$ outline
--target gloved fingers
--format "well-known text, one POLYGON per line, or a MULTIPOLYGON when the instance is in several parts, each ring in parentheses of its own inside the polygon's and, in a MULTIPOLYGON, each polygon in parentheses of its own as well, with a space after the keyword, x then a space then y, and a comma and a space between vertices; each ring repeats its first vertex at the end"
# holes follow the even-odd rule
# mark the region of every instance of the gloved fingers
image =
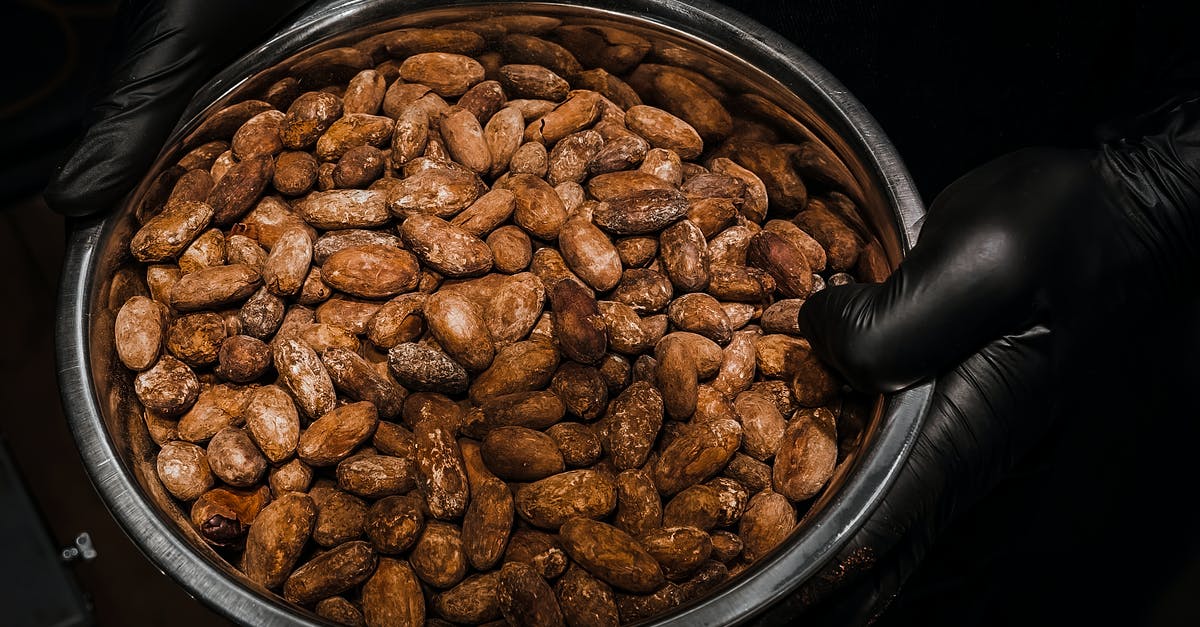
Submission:
POLYGON ((204 78, 208 69, 197 50, 189 45, 186 36, 179 30, 162 30, 158 12, 143 9, 135 18, 128 53, 119 60, 106 93, 92 109, 92 124, 75 144, 73 152, 59 168, 44 193, 48 206, 71 217, 110 211, 148 170, 192 92, 204 78))
POLYGON ((1022 221, 1015 216, 1034 215, 1047 197, 1032 191, 1022 194, 1022 185, 1028 186, 1028 154, 1016 153, 976 170, 949 187, 933 203, 918 242, 896 272, 883 283, 830 287, 809 298, 800 311, 799 327, 820 356, 842 374, 852 386, 860 390, 888 392, 898 390, 951 368, 995 338, 1034 322, 1048 238, 1036 220, 1022 221))
POLYGON ((944 523, 986 491, 1045 433, 1049 425, 1052 363, 1050 330, 1039 326, 1025 332, 996 340, 938 379, 926 421, 900 473, 870 521, 849 545, 850 550, 863 545, 881 553, 902 537, 925 545, 944 523))
POLYGON ((89 113, 88 127, 54 175, 44 193, 49 207, 68 216, 82 216, 111 210, 148 170, 196 89, 224 65, 266 37, 272 27, 304 3, 293 0, 275 0, 251 3, 227 1, 168 0, 125 5, 121 20, 125 20, 114 67, 100 97, 89 113))
POLYGON ((1049 426, 1051 381, 1051 333, 1044 327, 1035 327, 1025 332, 996 340, 939 379, 924 426, 896 480, 875 511, 824 572, 806 584, 798 596, 814 607, 815 625, 861 624, 881 612, 921 561, 938 533, 956 516, 992 488, 1028 449, 1044 434, 1049 426))

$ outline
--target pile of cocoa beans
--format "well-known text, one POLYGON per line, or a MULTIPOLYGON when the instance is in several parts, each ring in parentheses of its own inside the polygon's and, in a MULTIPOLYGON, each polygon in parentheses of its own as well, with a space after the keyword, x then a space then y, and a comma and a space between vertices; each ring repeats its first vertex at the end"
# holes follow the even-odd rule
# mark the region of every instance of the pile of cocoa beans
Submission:
POLYGON ((709 592, 784 542, 863 429, 843 411, 842 387, 800 337, 796 314, 806 297, 828 284, 880 279, 888 265, 857 213, 858 183, 822 142, 791 134, 799 123, 754 93, 735 93, 688 50, 615 28, 534 16, 511 16, 383 33, 292 62, 267 86, 209 115, 186 139, 176 163, 158 173, 141 197, 129 249, 145 282, 115 316, 115 347, 130 375, 157 453, 157 476, 202 537, 255 583, 337 624, 379 626, 437 624, 616 625, 660 614, 709 592))

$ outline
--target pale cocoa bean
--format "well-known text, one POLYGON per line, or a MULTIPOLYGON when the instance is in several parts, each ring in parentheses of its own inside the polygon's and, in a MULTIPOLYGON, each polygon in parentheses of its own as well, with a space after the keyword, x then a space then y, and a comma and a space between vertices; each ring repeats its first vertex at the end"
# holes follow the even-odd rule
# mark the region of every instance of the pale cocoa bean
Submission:
POLYGON ((339 462, 336 471, 338 486, 342 489, 357 496, 373 499, 394 495, 407 493, 415 487, 415 471, 412 459, 395 457, 386 455, 356 454, 339 462))
POLYGON ((816 495, 833 474, 838 455, 837 448, 836 419, 831 412, 823 408, 801 410, 794 416, 783 434, 772 473, 774 489, 793 501, 804 501, 816 495))
POLYGON ((516 199, 512 192, 504 189, 495 189, 481 196, 467 208, 453 218, 450 223, 477 237, 483 237, 494 231, 510 217, 515 209, 516 199))
POLYGON ((470 563, 474 568, 482 570, 494 567, 504 553, 514 518, 514 507, 512 495, 508 487, 500 479, 493 478, 484 480, 472 488, 472 498, 463 519, 462 532, 464 551, 470 563))
POLYGON ((386 79, 374 69, 366 69, 355 75, 350 81, 343 96, 343 113, 361 113, 374 115, 378 112, 383 100, 386 90, 386 79))
MULTIPOLYGON (((315 311, 315 320, 320 323, 337 329, 327 329, 331 333, 335 333, 351 341, 347 342, 349 348, 355 349, 357 340, 349 336, 364 333, 368 323, 381 307, 378 303, 344 298, 333 298, 322 303, 315 311)), ((298 325, 297 330, 304 330, 306 325, 298 325)))
POLYGON ((487 369, 492 362, 495 352, 490 332, 478 307, 469 299, 453 292, 439 291, 429 296, 424 303, 423 313, 430 331, 445 351, 468 371, 477 372, 487 369))
POLYGON ((275 368, 280 373, 280 380, 296 399, 301 411, 310 418, 319 418, 335 408, 336 396, 331 380, 319 357, 307 344, 295 339, 286 339, 274 346, 273 356, 275 368))
POLYGON ((520 272, 528 268, 532 259, 532 244, 530 238, 518 226, 508 225, 496 229, 487 235, 486 242, 493 256, 493 266, 497 271, 509 274, 520 272))
POLYGON ((539 142, 526 142, 518 146, 511 159, 509 169, 509 175, 527 174, 538 176, 544 176, 548 168, 548 153, 544 145, 539 142))
POLYGON ((170 260, 180 253, 208 226, 214 215, 214 209, 208 203, 192 201, 180 201, 170 205, 143 225, 134 235, 130 243, 130 249, 137 260, 145 262, 170 260))
POLYGON ((747 391, 738 394, 734 401, 735 410, 743 429, 743 450, 752 457, 764 461, 774 456, 779 449, 784 437, 784 433, 788 423, 770 398, 758 392, 747 391))
POLYGON ((368 625, 383 627, 417 627, 425 624, 425 603, 419 581, 413 572, 407 561, 387 558, 380 558, 375 572, 364 585, 362 591, 362 604, 364 619, 368 625))
POLYGON ((739 524, 738 533, 744 543, 744 555, 751 560, 759 559, 769 553, 783 542, 791 533, 796 523, 796 511, 783 495, 774 492, 767 488, 750 499, 749 505, 739 524))
POLYGON ((457 519, 465 513, 468 504, 469 490, 462 455, 454 436, 454 428, 447 420, 425 419, 417 423, 413 429, 416 447, 417 485, 428 504, 431 516, 443 520, 457 519))
POLYGON ((395 122, 389 117, 372 115, 364 113, 347 113, 336 121, 321 135, 316 144, 315 155, 319 160, 329 162, 337 161, 350 150, 357 147, 368 145, 379 147, 384 145, 393 137, 395 122))
POLYGON ((642 136, 654 147, 672 150, 683 159, 695 159, 703 150, 703 142, 697 130, 685 121, 663 110, 643 105, 638 105, 629 109, 626 113, 626 123, 630 130, 642 136))
POLYGON ((251 437, 270 462, 278 463, 287 459, 295 452, 300 432, 300 420, 293 399, 281 388, 274 385, 268 385, 259 388, 254 391, 244 413, 246 427, 251 437))
POLYGON ((498 590, 498 602, 501 612, 508 624, 523 627, 560 627, 564 624, 562 614, 553 591, 542 577, 537 574, 530 566, 517 562, 508 562, 500 570, 498 590))
POLYGON ((564 260, 573 272, 595 289, 602 292, 612 289, 621 278, 622 268, 620 256, 616 248, 608 237, 588 219, 581 217, 575 217, 564 222, 559 233, 559 245, 564 260))
POLYGON ((352 400, 370 402, 377 408, 380 418, 391 419, 399 415, 405 393, 388 378, 376 370, 368 361, 351 350, 340 347, 331 347, 322 352, 321 359, 336 389, 342 392, 352 400))
POLYGON ((414 294, 410 293, 397 296, 383 305, 372 315, 366 325, 365 332, 369 340, 380 350, 389 349, 399 344, 417 339, 426 328, 421 314, 427 295, 418 293, 414 294))
POLYGON ((398 554, 406 551, 414 545, 424 527, 425 519, 417 499, 412 496, 387 496, 375 502, 366 513, 362 529, 377 551, 386 554, 398 554))
POLYGON ((399 228, 399 234, 409 249, 426 265, 447 277, 465 277, 483 274, 491 269, 493 262, 492 250, 479 238, 435 216, 414 214, 406 218, 399 228))
POLYGON ((250 527, 240 565, 242 572, 252 581, 268 588, 278 588, 291 572, 311 534, 316 516, 316 507, 307 495, 292 493, 282 496, 265 507, 258 515, 250 527))
POLYGON ((515 195, 516 203, 512 221, 532 235, 544 239, 556 239, 566 217, 566 210, 553 188, 542 179, 530 174, 515 174, 506 178, 501 188, 510 190, 515 195))
POLYGON ((727 344, 732 337, 731 323, 720 303, 709 294, 693 293, 683 295, 673 301, 668 308, 668 315, 672 323, 680 330, 698 333, 720 344, 727 344))
POLYGON ((317 238, 313 244, 313 262, 318 265, 322 264, 333 254, 343 249, 351 247, 372 244, 376 244, 398 248, 403 248, 402 240, 396 235, 384 232, 361 229, 344 229, 326 232, 317 238))
POLYGON ((281 124, 280 137, 284 146, 293 150, 299 150, 312 146, 317 140, 343 113, 343 101, 335 95, 323 92, 307 92, 296 98, 289 107, 285 118, 281 124))
POLYGON ((158 452, 156 466, 158 478, 172 495, 183 501, 193 501, 210 488, 214 482, 205 450, 194 444, 176 441, 166 443, 158 452))
POLYGON ((207 268, 224 265, 227 259, 226 253, 227 249, 225 235, 218 229, 213 228, 201 233, 180 255, 178 261, 179 267, 184 273, 188 273, 207 268))
POLYGON ((617 497, 616 484, 610 476, 593 470, 573 470, 551 476, 536 482, 524 485, 517 491, 515 503, 517 513, 530 524, 547 529, 556 529, 569 520, 576 517, 595 518, 605 516, 616 507, 617 497))
POLYGON ((566 362, 555 372, 550 384, 554 392, 561 400, 567 411, 576 416, 589 420, 596 419, 604 410, 608 401, 608 389, 601 371, 596 368, 573 362, 566 362))
POLYGON ((400 76, 406 81, 426 85, 440 96, 449 97, 462 95, 472 86, 484 79, 484 69, 476 60, 463 55, 444 52, 426 52, 409 56, 400 66, 400 76))
POLYGON ((489 146, 484 136, 484 132, 477 117, 470 111, 461 108, 443 117, 440 122, 440 132, 452 157, 461 164, 478 173, 487 173, 492 168, 492 159, 489 146))
POLYGON ((266 248, 271 248, 282 233, 294 227, 309 229, 310 237, 315 239, 316 231, 306 223, 302 217, 296 213, 288 203, 278 196, 267 196, 257 203, 253 209, 231 228, 231 234, 241 234, 253 239, 266 248))
POLYGON ((184 412, 197 401, 200 391, 200 384, 195 374, 186 364, 168 355, 163 355, 157 361, 154 366, 140 373, 134 380, 134 390, 139 400, 146 408, 167 416, 177 415, 184 412))
POLYGON ((168 315, 165 307, 159 303, 143 296, 133 296, 122 305, 115 318, 114 343, 119 357, 124 365, 132 370, 141 371, 153 365, 158 358, 164 342, 168 315))
POLYGON ((733 334, 733 338, 724 350, 725 354, 720 370, 712 382, 712 387, 727 397, 731 399, 749 387, 754 380, 757 369, 757 361, 756 346, 759 330, 744 330, 733 334))
POLYGON ((471 113, 480 125, 486 124, 494 114, 502 108, 507 98, 504 90, 500 82, 495 80, 487 80, 473 86, 457 101, 456 106, 471 113))
POLYGON ((285 118, 284 113, 273 109, 255 115, 242 124, 234 134, 230 142, 232 154, 239 160, 245 160, 263 156, 272 156, 280 152, 284 146, 280 135, 282 124, 285 118))
POLYGON ((304 492, 308 490, 313 480, 313 469, 296 458, 279 466, 273 467, 269 472, 269 484, 271 493, 277 497, 288 492, 304 492))
POLYGON ((534 130, 536 138, 551 147, 560 140, 593 124, 599 116, 601 96, 595 92, 584 90, 579 90, 570 95, 567 100, 531 124, 526 133, 526 138, 530 139, 530 130, 534 130))
POLYGON ((318 467, 331 466, 346 458, 362 443, 371 437, 378 423, 377 412, 372 404, 365 402, 358 402, 345 405, 324 414, 311 424, 301 433, 297 447, 297 456, 307 464, 318 467))
MULTIPOLYGON (((514 173, 522 171, 515 167, 530 160, 527 155, 518 160, 516 156, 520 149, 526 119, 522 111, 511 104, 499 110, 487 120, 483 133, 492 163, 490 173, 495 176, 507 169, 514 173)), ((545 150, 543 146, 541 152, 545 156, 545 150)), ((536 168, 532 168, 531 172, 536 173, 536 168)))
POLYGON ((215 183, 206 200, 213 211, 212 222, 222 226, 230 224, 242 217, 248 211, 263 192, 273 177, 275 161, 271 155, 264 155, 236 163, 215 183))
MULTIPOLYGON (((478 177, 464 167, 447 164, 440 164, 419 171, 402 179, 386 192, 388 209, 396 216, 405 216, 411 213, 429 213, 444 218, 451 217, 472 204, 485 189, 478 177)), ((412 163, 423 161, 418 159, 412 163)))
POLYGON ((322 280, 334 288, 352 295, 372 299, 386 298, 416 288, 419 268, 418 260, 412 253, 376 244, 369 244, 340 250, 329 257, 322 266, 322 280))
POLYGON ((367 542, 355 541, 340 545, 315 557, 295 570, 286 580, 283 590, 283 597, 293 603, 307 605, 328 597, 345 591, 365 581, 372 573, 376 565, 376 555, 367 542))
POLYGON ((603 146, 604 141, 600 135, 592 130, 585 130, 567 135, 553 147, 548 156, 547 180, 552 185, 558 185, 565 182, 582 183, 587 176, 589 163, 594 159, 603 146))
POLYGON ((607 417, 608 423, 608 449, 617 468, 623 470, 641 467, 646 460, 657 438, 663 419, 663 398, 655 388, 646 382, 639 382, 633 384, 613 400, 609 405, 607 417))

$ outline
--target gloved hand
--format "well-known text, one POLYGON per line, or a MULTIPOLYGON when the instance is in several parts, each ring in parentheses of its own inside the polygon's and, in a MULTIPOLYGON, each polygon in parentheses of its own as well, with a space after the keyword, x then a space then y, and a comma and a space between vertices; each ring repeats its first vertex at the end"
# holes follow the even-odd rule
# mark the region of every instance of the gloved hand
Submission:
POLYGON ((800 326, 821 356, 860 390, 893 391, 939 374, 928 418, 896 482, 873 515, 824 574, 807 583, 787 605, 770 612, 775 618, 809 605, 811 624, 859 624, 878 616, 918 564, 940 530, 992 488, 1048 428, 1054 411, 1055 387, 1072 368, 1095 368, 1093 344, 1156 307, 1170 306, 1173 298, 1192 295, 1178 287, 1196 284, 1200 232, 1200 98, 1177 101, 1138 119, 1095 151, 1026 150, 1005 156, 964 176, 939 195, 931 207, 917 245, 895 274, 882 284, 833 287, 812 297, 800 311, 800 326))
POLYGON ((113 43, 117 46, 113 69, 86 121, 87 129, 59 168, 44 193, 48 206, 68 216, 82 216, 110 210, 145 174, 197 88, 223 67, 265 39, 274 27, 307 2, 300 0, 153 0, 125 2, 120 13, 113 43))

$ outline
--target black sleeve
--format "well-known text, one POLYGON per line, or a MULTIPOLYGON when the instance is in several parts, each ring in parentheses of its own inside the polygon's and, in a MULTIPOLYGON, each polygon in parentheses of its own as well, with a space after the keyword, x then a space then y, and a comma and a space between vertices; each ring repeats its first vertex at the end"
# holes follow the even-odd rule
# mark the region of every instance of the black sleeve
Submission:
POLYGON ((1200 21, 1200 3, 1163 0, 1014 0, 885 2, 881 0, 726 0, 729 5, 781 33, 824 66, 866 106, 898 148, 925 198, 932 198, 957 177, 1005 153, 1031 146, 1090 147, 1097 124, 1142 113, 1200 83, 1200 38, 1194 33, 1200 21))

